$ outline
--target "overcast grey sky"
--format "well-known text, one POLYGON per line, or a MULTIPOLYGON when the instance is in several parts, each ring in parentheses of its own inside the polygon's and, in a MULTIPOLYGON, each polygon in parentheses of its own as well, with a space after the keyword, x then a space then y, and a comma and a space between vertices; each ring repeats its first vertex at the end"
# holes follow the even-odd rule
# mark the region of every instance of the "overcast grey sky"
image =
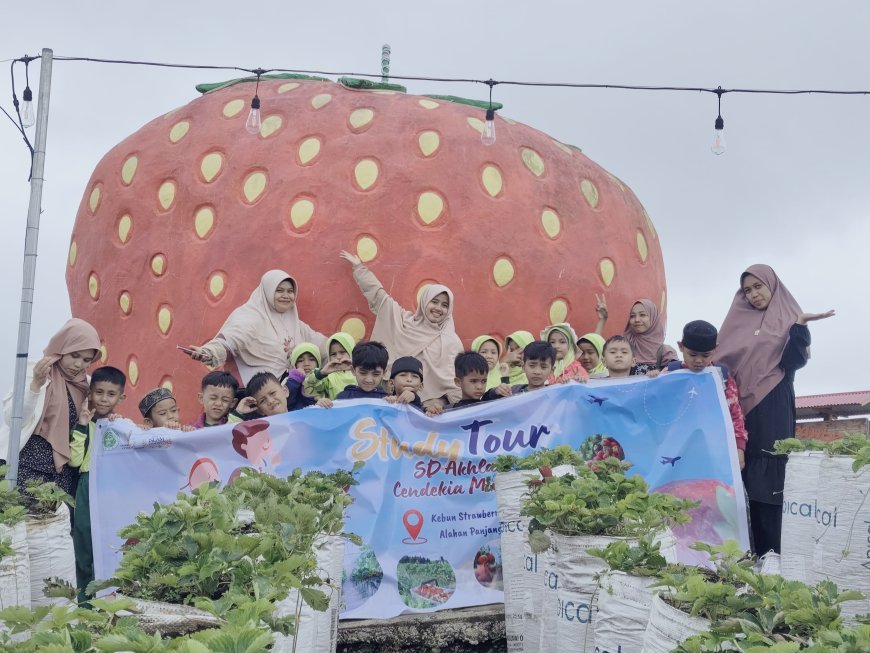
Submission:
MULTIPOLYGON (((0 61, 52 47, 54 54, 303 69, 377 71, 383 42, 393 46, 393 74, 630 84, 779 88, 870 89, 869 3, 835 1, 627 2, 461 2, 297 3, 268 1, 233 3, 152 0, 136 4, 104 1, 5 3, 0 31, 0 61)), ((757 261, 771 264, 807 312, 837 308, 838 317, 811 325, 814 357, 796 381, 799 395, 870 388, 863 367, 870 314, 867 262, 870 233, 870 97, 728 95, 722 100, 729 151, 719 158, 709 152, 716 112, 715 95, 498 87, 494 98, 506 105, 501 113, 580 147, 592 159, 630 185, 651 216, 659 233, 667 271, 669 302, 668 342, 675 343, 685 322, 698 318, 721 324, 744 268, 757 261)), ((93 167, 109 149, 153 118, 195 98, 194 84, 229 79, 230 74, 58 62, 54 66, 31 357, 38 357, 47 340, 70 314, 64 275, 67 250, 75 214, 93 167)), ((0 326, 0 389, 12 385, 28 192, 28 153, 6 118, 0 124, 0 199, 5 254, 0 289, 7 315, 0 326)), ((485 98, 485 87, 410 82, 408 91, 485 98)), ((12 109, 8 80, 0 85, 0 105, 12 109)))

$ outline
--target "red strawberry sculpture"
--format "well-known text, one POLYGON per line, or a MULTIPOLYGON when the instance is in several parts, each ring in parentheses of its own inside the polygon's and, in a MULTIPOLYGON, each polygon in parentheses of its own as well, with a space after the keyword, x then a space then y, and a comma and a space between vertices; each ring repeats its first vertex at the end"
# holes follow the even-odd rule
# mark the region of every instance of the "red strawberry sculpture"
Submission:
POLYGON ((465 104, 383 90, 353 90, 329 81, 274 79, 260 82, 263 123, 258 136, 244 131, 254 84, 240 83, 214 90, 149 123, 112 149, 98 164, 84 192, 70 243, 67 278, 73 314, 94 323, 104 341, 101 361, 128 372, 131 404, 156 385, 174 386, 186 421, 193 421, 199 409, 194 400, 205 368, 176 350, 176 345, 200 344, 211 338, 231 311, 246 300, 266 269, 283 268, 299 280, 298 306, 302 319, 326 334, 342 329, 362 338, 374 321, 338 251, 355 250, 401 304, 413 310, 420 288, 433 280, 449 285, 456 295, 456 328, 466 343, 483 332, 502 337, 519 328, 536 332, 550 322, 569 320, 580 334, 595 323, 594 293, 605 293, 611 313, 610 331, 620 330, 634 298, 651 297, 665 309, 665 279, 660 247, 651 221, 631 190, 580 152, 535 129, 497 115, 497 144, 487 148, 479 141, 485 112, 465 104))

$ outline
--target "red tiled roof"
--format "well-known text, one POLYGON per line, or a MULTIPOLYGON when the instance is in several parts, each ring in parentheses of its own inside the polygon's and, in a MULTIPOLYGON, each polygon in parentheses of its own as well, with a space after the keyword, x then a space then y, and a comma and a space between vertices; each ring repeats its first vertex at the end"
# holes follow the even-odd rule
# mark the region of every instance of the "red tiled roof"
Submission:
POLYGON ((840 406, 851 405, 864 406, 870 403, 870 390, 863 391, 802 396, 796 398, 796 408, 800 409, 803 408, 807 409, 831 406, 840 406))

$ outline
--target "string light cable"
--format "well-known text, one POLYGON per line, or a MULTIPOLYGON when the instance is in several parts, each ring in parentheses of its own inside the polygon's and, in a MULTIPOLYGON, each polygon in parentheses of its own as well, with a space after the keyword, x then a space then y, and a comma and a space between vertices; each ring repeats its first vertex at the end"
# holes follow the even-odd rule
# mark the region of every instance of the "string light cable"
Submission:
MULTIPOLYGON (((485 145, 495 143, 495 110, 492 104, 492 88, 497 85, 524 87, 559 88, 572 88, 576 89, 707 93, 716 95, 719 109, 714 125, 714 143, 710 150, 717 154, 724 152, 724 121, 721 115, 721 99, 726 94, 785 95, 870 95, 870 90, 736 88, 666 85, 642 85, 525 80, 504 80, 414 75, 394 75, 388 72, 388 46, 383 46, 382 69, 379 73, 347 72, 282 68, 251 68, 233 65, 198 64, 71 56, 55 56, 53 61, 143 66, 179 69, 241 72, 250 75, 257 84, 245 128, 253 134, 259 133, 260 101, 258 94, 259 81, 264 75, 277 74, 313 75, 331 77, 384 78, 387 74, 391 80, 437 83, 468 84, 481 84, 489 87, 489 106, 486 111, 486 119, 482 141, 485 145)), ((26 56, 12 60, 13 104, 19 117, 16 126, 23 135, 32 154, 32 149, 24 131, 24 126, 15 92, 14 67, 16 63, 25 63, 25 73, 29 62, 39 58, 26 56)), ((25 89, 25 103, 31 95, 28 85, 25 89)))

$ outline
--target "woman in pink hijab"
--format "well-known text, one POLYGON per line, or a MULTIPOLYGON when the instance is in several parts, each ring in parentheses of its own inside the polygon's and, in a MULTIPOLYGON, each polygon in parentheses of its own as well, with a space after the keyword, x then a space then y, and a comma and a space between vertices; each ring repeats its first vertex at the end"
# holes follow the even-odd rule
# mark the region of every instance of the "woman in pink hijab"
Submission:
POLYGON ((463 346, 456 332, 452 315, 454 306, 453 294, 446 286, 435 284, 427 286, 421 296, 415 312, 407 311, 389 296, 376 276, 364 266, 358 257, 343 250, 340 257, 352 264, 354 278, 365 297, 376 319, 371 336, 372 340, 383 343, 389 352, 391 361, 404 356, 412 356, 421 361, 423 368, 423 387, 420 393, 421 401, 428 410, 438 412, 447 403, 456 403, 462 395, 454 382, 455 375, 454 362, 457 355, 463 351, 463 346))
MULTIPOLYGON (((30 383, 25 393, 18 477, 19 488, 23 491, 28 481, 53 482, 66 492, 74 496, 78 478, 78 470, 69 466, 70 452, 70 434, 78 419, 78 412, 88 393, 88 380, 86 370, 96 360, 101 343, 98 335, 93 326, 81 319, 72 318, 51 339, 44 350, 44 357, 33 366, 30 383)), ((11 409, 11 397, 8 405, 3 408, 11 409)), ((0 455, 7 454, 5 447, 0 455)), ((10 420, 8 412, 5 419, 10 420)))
POLYGON ((664 343, 666 326, 664 320, 660 318, 658 310, 654 302, 649 299, 643 298, 638 300, 632 305, 629 317, 623 335, 630 342, 635 363, 631 371, 631 375, 644 375, 651 371, 659 371, 671 361, 676 359, 676 353, 674 349, 664 343))
POLYGON ((279 378, 289 369, 289 358, 294 347, 305 342, 321 347, 326 338, 299 319, 296 300, 299 287, 295 279, 282 270, 270 270, 262 276, 260 284, 255 288, 247 302, 234 310, 228 317, 213 340, 198 347, 191 346, 188 353, 193 358, 214 367, 222 366, 231 354, 244 385, 255 373, 267 371, 279 378))
POLYGON ((805 365, 809 357, 810 334, 806 323, 834 316, 833 310, 818 314, 806 313, 768 265, 752 265, 741 275, 739 287, 718 336, 717 362, 726 365, 736 380, 748 435, 743 480, 749 499, 751 528, 754 551, 760 556, 771 550, 779 553, 784 479, 786 459, 771 453, 777 440, 794 437, 796 418, 795 397, 793 384, 796 371, 805 365))

